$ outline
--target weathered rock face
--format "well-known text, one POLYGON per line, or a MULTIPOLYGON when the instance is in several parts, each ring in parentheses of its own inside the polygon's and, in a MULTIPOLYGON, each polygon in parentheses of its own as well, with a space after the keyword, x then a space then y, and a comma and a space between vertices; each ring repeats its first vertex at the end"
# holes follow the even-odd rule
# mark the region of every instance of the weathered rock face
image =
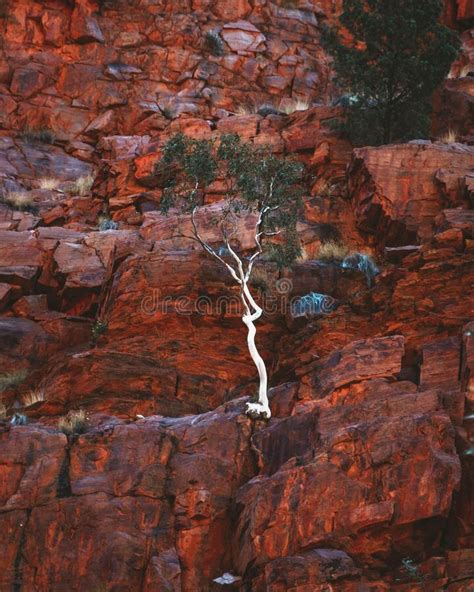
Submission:
POLYGON ((359 227, 365 232, 378 235, 386 246, 403 245, 415 240, 424 241, 432 237, 435 218, 443 207, 451 207, 462 206, 465 198, 463 189, 465 178, 471 174, 474 161, 474 149, 460 144, 449 145, 435 144, 423 142, 413 142, 407 145, 391 146, 383 146, 379 148, 363 148, 355 150, 351 174, 351 191, 353 195, 359 227))
MULTIPOLYGON (((2 115, 9 128, 14 122, 33 127, 49 126, 64 139, 95 136, 110 132, 128 134, 139 124, 153 130, 167 121, 162 113, 177 115, 181 113, 207 115, 219 109, 233 110, 238 103, 249 104, 283 96, 324 97, 329 73, 328 62, 319 44, 318 19, 326 17, 325 12, 309 3, 289 10, 266 1, 253 6, 246 1, 189 2, 151 1, 77 2, 73 5, 58 0, 47 4, 24 1, 6 5, 3 57, 10 66, 3 68, 1 100, 7 106, 2 115), (28 51, 20 51, 27 43, 28 51)), ((334 8, 328 2, 328 17, 334 8)))
MULTIPOLYGON (((198 251, 162 252, 156 251, 141 257, 135 257, 124 264, 116 275, 101 316, 108 324, 107 332, 95 347, 53 361, 44 381, 56 399, 66 404, 77 404, 78 386, 81 393, 81 402, 94 409, 112 414, 161 413, 171 416, 206 410, 217 406, 227 397, 230 390, 254 380, 255 371, 247 350, 240 310, 240 300, 230 277, 226 278, 221 268, 198 251), (203 352, 199 343, 208 343, 203 352)), ((275 349, 274 341, 278 330, 278 321, 263 329, 260 340, 269 357, 275 349)), ((279 314, 281 332, 283 319, 279 314)))
POLYGON ((458 6, 457 17, 460 20, 466 20, 474 18, 474 6, 471 0, 458 0, 457 2, 458 6))
MULTIPOLYGON (((474 482, 472 462, 474 439, 474 153, 471 147, 473 90, 466 68, 474 62, 472 32, 463 32, 463 55, 436 101, 435 137, 453 126, 465 145, 422 142, 354 150, 331 130, 331 121, 343 112, 331 104, 331 66, 319 43, 321 24, 336 21, 342 1, 270 2, 266 0, 79 0, 17 1, 0 6, 3 29, 0 74, 0 177, 3 199, 0 206, 0 519, 3 545, 0 557, 0 591, 245 592, 439 592, 464 592, 474 588, 474 482), (308 174, 298 232, 306 254, 289 270, 278 270, 272 261, 258 262, 252 289, 265 310, 256 339, 270 373, 271 421, 253 421, 244 414, 245 404, 256 391, 256 371, 248 354, 237 289, 223 269, 187 239, 191 220, 158 213, 162 190, 154 168, 166 139, 177 132, 208 140, 229 132, 306 163, 308 174), (367 259, 356 270, 338 260, 317 260, 320 245, 330 240, 347 242, 352 251, 377 252, 378 277, 368 276, 367 259), (68 411, 85 410, 85 427, 65 436, 57 420, 68 411), (320 297, 325 305, 303 316, 292 315, 292 298, 320 297)), ((205 196, 198 222, 206 239, 217 246, 220 236, 212 220, 223 206, 224 180, 219 179, 205 196)), ((467 27, 474 14, 470 1, 451 1, 444 17, 457 27, 467 27)), ((254 245, 252 215, 240 221, 235 246, 247 253, 254 245)))
MULTIPOLYGON (((460 463, 454 447, 454 428, 444 407, 441 391, 419 388, 413 383, 393 378, 401 371, 404 342, 399 336, 361 343, 347 353, 346 371, 323 395, 319 388, 296 390, 289 387, 274 390, 272 405, 276 413, 283 395, 296 404, 293 414, 277 417, 269 425, 255 424, 242 414, 243 399, 203 415, 172 419, 155 417, 129 424, 110 418, 97 419, 84 435, 67 440, 57 429, 32 426, 4 429, 2 436, 1 520, 7 533, 8 553, 2 557, 5 587, 18 578, 25 588, 47 589, 74 581, 73 589, 101 587, 123 590, 210 590, 211 580, 224 572, 241 573, 255 590, 284 590, 292 583, 317 587, 337 580, 341 590, 353 590, 362 573, 374 589, 395 589, 404 556, 414 557, 432 589, 447 582, 445 560, 428 570, 424 562, 436 550, 460 481, 460 463), (365 354, 371 347, 380 352, 379 364, 361 374, 365 354), (381 579, 380 570, 395 570, 381 579)), ((454 580, 465 577, 467 557, 448 557, 454 580)), ((313 365, 302 371, 309 379, 318 372, 313 365)))
POLYGON ((8 555, 2 557, 2 586, 10 586, 19 578, 26 589, 46 589, 71 586, 75 590, 105 587, 124 591, 141 589, 145 581, 147 590, 207 589, 209 578, 230 566, 230 551, 216 554, 216 550, 225 548, 230 524, 230 502, 235 491, 254 471, 249 441, 252 423, 238 412, 221 409, 210 414, 177 420, 155 419, 127 425, 114 421, 103 421, 97 429, 68 444, 65 436, 57 431, 32 427, 14 428, 2 433, 1 511, 0 520, 8 534, 20 528, 21 538, 12 540, 8 555), (41 461, 42 454, 47 455, 48 463, 41 461), (46 529, 49 539, 42 538, 46 529))

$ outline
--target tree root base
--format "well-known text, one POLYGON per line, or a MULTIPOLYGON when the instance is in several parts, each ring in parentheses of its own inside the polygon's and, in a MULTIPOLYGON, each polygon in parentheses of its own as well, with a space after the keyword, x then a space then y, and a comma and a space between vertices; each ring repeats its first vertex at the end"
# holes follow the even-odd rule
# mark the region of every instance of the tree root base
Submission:
POLYGON ((268 404, 261 404, 263 403, 246 403, 246 414, 250 417, 254 419, 271 419, 271 412, 268 404))

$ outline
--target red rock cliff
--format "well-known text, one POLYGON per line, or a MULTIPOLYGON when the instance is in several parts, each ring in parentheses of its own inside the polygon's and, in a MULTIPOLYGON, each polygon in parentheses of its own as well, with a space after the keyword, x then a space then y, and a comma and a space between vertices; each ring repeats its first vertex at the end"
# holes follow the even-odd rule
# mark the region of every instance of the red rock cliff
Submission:
MULTIPOLYGON (((336 19, 341 2, 242 0, 47 0, 1 1, 2 32, 0 80, 0 173, 3 195, 0 211, 0 517, 3 545, 0 557, 0 591, 201 592, 223 590, 267 592, 466 591, 474 589, 474 509, 472 464, 474 440, 474 163, 472 108, 472 2, 449 2, 446 18, 463 31, 464 54, 437 100, 435 125, 440 131, 455 122, 463 143, 420 142, 354 150, 332 132, 328 122, 341 114, 333 102, 330 62, 318 43, 322 23, 336 19), (258 342, 271 372, 271 421, 252 421, 243 412, 255 389, 255 370, 249 356, 239 309, 218 304, 237 295, 220 268, 177 232, 177 219, 158 212, 161 195, 152 170, 165 140, 177 131, 203 139, 230 132, 303 160, 310 174, 298 231, 307 256, 283 273, 267 262, 258 267, 273 307, 259 324, 258 342), (342 236, 352 250, 372 253, 381 271, 372 285, 361 272, 316 258, 321 241, 342 236), (334 305, 327 314, 293 319, 288 302, 312 292, 328 295, 334 305), (84 432, 65 435, 57 419, 81 408, 88 417, 84 432), (15 412, 27 415, 28 425, 11 425, 15 412)), ((200 214, 208 241, 216 240, 212 217, 223 206, 217 183, 200 214)), ((251 219, 243 221, 238 234, 241 249, 252 247, 251 219)))

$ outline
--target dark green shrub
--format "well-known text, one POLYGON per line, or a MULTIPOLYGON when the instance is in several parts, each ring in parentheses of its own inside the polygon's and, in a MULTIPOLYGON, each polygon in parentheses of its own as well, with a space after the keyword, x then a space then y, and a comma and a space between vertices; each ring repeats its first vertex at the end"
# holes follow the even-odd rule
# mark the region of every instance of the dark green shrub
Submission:
POLYGON ((99 320, 93 325, 92 330, 92 338, 95 343, 98 340, 100 336, 105 334, 107 332, 108 328, 108 323, 105 321, 101 321, 99 320))
POLYGON ((56 140, 55 133, 51 130, 47 128, 40 128, 36 129, 26 128, 21 132, 20 136, 25 142, 32 143, 37 143, 54 144, 56 140))
POLYGON ((224 42, 221 37, 219 31, 208 31, 205 35, 205 46, 208 51, 213 55, 217 57, 224 55, 225 52, 224 47, 224 42))
POLYGON ((323 36, 324 43, 333 56, 339 86, 346 95, 347 118, 341 128, 355 145, 369 144, 373 145, 426 137, 429 131, 432 95, 448 73, 459 52, 460 42, 457 34, 439 22, 443 7, 443 0, 344 0, 340 21, 353 39, 350 43, 342 39, 336 27, 326 29, 323 36))

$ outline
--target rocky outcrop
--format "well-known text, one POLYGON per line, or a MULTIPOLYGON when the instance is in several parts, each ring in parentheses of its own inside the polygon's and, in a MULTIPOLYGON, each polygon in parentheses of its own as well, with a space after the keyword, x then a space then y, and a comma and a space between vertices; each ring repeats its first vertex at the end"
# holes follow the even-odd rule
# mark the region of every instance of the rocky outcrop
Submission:
POLYGON ((474 18, 474 5, 471 0, 458 0, 458 5, 457 18, 460 20, 466 20, 474 18))
POLYGON ((471 173, 474 154, 473 148, 458 144, 445 145, 422 142, 412 142, 407 145, 389 146, 356 149, 351 167, 351 185, 350 190, 353 195, 358 225, 363 231, 378 236, 384 246, 403 245, 415 240, 426 241, 432 237, 434 220, 441 208, 461 206, 464 202, 463 185, 465 177, 471 173))
MULTIPOLYGON (((436 388, 418 389, 413 383, 393 378, 400 373, 403 339, 396 337, 358 345, 351 353, 355 366, 323 392, 316 386, 299 394, 290 386, 273 390, 272 404, 274 411, 285 396, 296 403, 295 412, 252 427, 252 421, 241 414, 245 402, 238 400, 204 415, 172 419, 155 416, 132 424, 98 416, 84 435, 67 440, 57 429, 32 426, 3 429, 2 448, 6 452, 2 469, 1 518, 7 532, 21 531, 9 544, 3 567, 25 586, 46 589, 74 581, 79 589, 103 585, 120 590, 141 589, 145 580, 147 590, 210 590, 211 580, 224 572, 239 573, 253 582, 252 589, 279 589, 293 581, 315 586, 337 580, 344 591, 363 577, 375 586, 381 585, 380 570, 391 566, 383 586, 395 586, 407 555, 421 564, 440 544, 440 532, 450 510, 452 498, 459 486, 460 464, 454 448, 454 428, 436 388), (357 368, 372 346, 380 350, 385 367, 376 364, 362 376, 357 368), (109 575, 110 562, 118 567, 109 575)), ((428 582, 446 583, 445 566, 428 572, 424 563, 419 568, 428 582)), ((318 373, 314 367, 306 368, 304 377, 318 373)))
MULTIPOLYGON (((318 42, 319 35, 318 22, 326 16, 323 8, 307 3, 300 7, 284 8, 266 1, 252 7, 246 0, 238 2, 221 1, 212 3, 168 2, 77 2, 74 6, 58 0, 45 7, 41 3, 23 1, 5 6, 3 55, 5 66, 2 71, 2 95, 4 126, 51 127, 61 139, 70 141, 79 138, 88 141, 109 132, 129 134, 139 126, 142 134, 158 129, 166 123, 166 117, 175 117, 183 113, 205 117, 219 110, 233 111, 238 104, 259 104, 286 96, 319 98, 324 96, 329 75, 328 61, 318 42), (28 46, 28 51, 22 54, 21 46, 28 46)), ((334 7, 327 5, 326 9, 330 15, 334 7)))
MULTIPOLYGON (((472 38, 463 32, 463 55, 436 101, 435 137, 454 125, 464 143, 420 142, 355 150, 335 133, 331 123, 344 113, 330 103, 332 71, 318 40, 322 23, 336 21, 342 2, 110 0, 16 1, 0 6, 3 29, 0 75, 0 178, 3 198, 0 204, 0 521, 3 543, 0 561, 0 590, 164 592, 324 592, 328 591, 463 592, 474 587, 473 413, 474 315, 474 152, 470 146, 473 85, 463 66, 471 62, 472 38), (304 203, 297 226, 304 253, 290 270, 279 270, 272 260, 259 261, 251 288, 264 309, 256 340, 270 371, 271 421, 255 421, 244 415, 245 404, 254 396, 256 371, 248 354, 237 288, 221 267, 189 241, 190 217, 159 213, 162 188, 155 166, 166 140, 176 131, 207 140, 229 132, 306 164, 304 203), (359 255, 348 258, 317 259, 322 242, 344 242, 359 255), (72 428, 61 416, 80 410, 86 416, 72 428), (369 275, 370 259, 376 253, 378 271, 369 275), (308 299, 319 307, 294 308, 308 299)), ((222 210, 226 179, 218 179, 204 197, 198 223, 206 240, 217 246, 220 238, 212 219, 222 210)), ((445 17, 458 27, 468 26, 472 13, 469 2, 452 2, 445 17)), ((254 216, 240 222, 235 243, 244 253, 254 247, 254 216)))

